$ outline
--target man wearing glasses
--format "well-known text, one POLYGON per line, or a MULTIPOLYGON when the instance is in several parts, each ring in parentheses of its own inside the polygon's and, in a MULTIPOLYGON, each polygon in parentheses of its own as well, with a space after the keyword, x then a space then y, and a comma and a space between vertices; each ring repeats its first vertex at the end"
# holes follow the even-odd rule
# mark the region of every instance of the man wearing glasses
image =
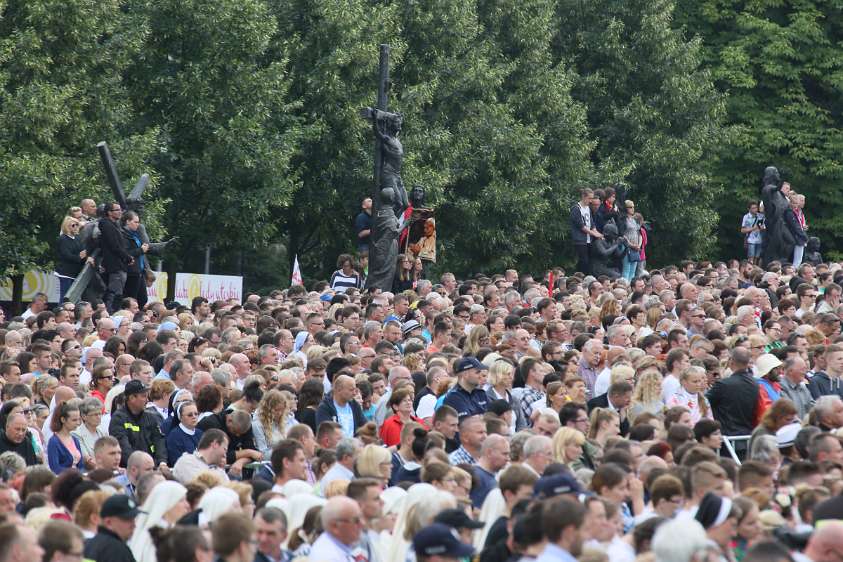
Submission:
POLYGON ((345 562, 354 558, 353 554, 354 548, 359 541, 365 524, 361 510, 357 502, 348 497, 342 496, 334 496, 327 501, 322 510, 321 517, 325 530, 313 544, 309 557, 310 560, 318 560, 324 562, 345 562))
POLYGON ((119 299, 122 295, 127 278, 128 267, 135 259, 128 253, 126 239, 121 232, 119 222, 122 215, 122 209, 119 203, 113 202, 106 205, 106 217, 100 221, 102 260, 102 266, 105 271, 106 290, 103 296, 103 301, 110 315, 115 311, 115 299, 119 299))

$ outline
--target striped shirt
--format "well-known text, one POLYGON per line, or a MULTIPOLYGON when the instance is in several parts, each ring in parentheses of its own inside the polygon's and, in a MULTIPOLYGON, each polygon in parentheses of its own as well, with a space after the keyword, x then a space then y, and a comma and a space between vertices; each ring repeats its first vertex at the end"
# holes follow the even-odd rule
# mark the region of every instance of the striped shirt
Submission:
POLYGON ((340 270, 336 270, 333 274, 330 280, 330 285, 331 289, 338 293, 344 293, 349 288, 362 288, 362 279, 357 272, 352 272, 352 275, 346 275, 340 270))

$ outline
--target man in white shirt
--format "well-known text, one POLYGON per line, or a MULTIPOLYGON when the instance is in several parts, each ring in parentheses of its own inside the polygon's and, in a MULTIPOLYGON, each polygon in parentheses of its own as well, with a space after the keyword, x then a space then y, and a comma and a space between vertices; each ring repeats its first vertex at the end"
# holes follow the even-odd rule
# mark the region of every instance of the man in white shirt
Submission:
POLYGON ((662 387, 662 401, 666 403, 669 398, 678 391, 681 386, 679 380, 681 373, 690 366, 690 359, 688 353, 684 349, 678 348, 674 348, 668 353, 665 361, 665 365, 668 373, 663 380, 662 387))
POLYGON ((46 294, 37 292, 29 306, 21 316, 25 320, 32 316, 35 316, 47 308, 48 298, 46 294))
POLYGON ((351 481, 354 477, 353 469, 356 456, 361 446, 357 439, 349 438, 343 438, 337 445, 336 450, 336 461, 324 476, 320 482, 320 486, 323 496, 326 489, 331 482, 342 479, 351 481))
POLYGON ((108 339, 115 335, 116 329, 114 321, 109 318, 103 318, 98 321, 96 326, 97 330, 98 339, 91 344, 91 347, 102 350, 108 339))
POLYGON ((354 559, 352 554, 354 546, 359 542, 364 525, 363 515, 357 502, 345 496, 334 496, 328 500, 322 509, 321 518, 324 531, 313 544, 309 557, 310 560, 325 562, 347 562, 354 559))
POLYGON ((173 477, 182 484, 192 481, 198 474, 209 471, 222 476, 224 480, 229 481, 224 469, 228 444, 228 438, 222 430, 210 428, 202 434, 196 451, 192 454, 184 453, 176 462, 173 469, 173 477))
POLYGON ((302 444, 300 442, 289 439, 285 439, 276 444, 271 455, 271 468, 275 475, 275 482, 272 490, 283 494, 283 486, 291 480, 298 480, 307 481, 307 461, 302 444))

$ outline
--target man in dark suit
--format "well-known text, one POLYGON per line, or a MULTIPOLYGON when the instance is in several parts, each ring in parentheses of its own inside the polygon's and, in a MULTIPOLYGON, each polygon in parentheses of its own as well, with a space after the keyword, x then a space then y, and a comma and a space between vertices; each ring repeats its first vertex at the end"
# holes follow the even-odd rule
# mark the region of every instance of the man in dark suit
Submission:
POLYGON ((128 251, 126 239, 122 233, 119 222, 122 216, 122 209, 119 203, 111 202, 106 205, 106 216, 99 222, 100 234, 100 245, 102 253, 102 260, 101 264, 105 272, 106 289, 103 295, 103 301, 110 315, 114 310, 114 301, 122 296, 127 277, 128 267, 135 260, 128 251))
POLYGON ((591 189, 586 188, 581 191, 581 200, 576 204, 572 206, 570 214, 571 237, 578 260, 576 270, 586 274, 590 273, 589 256, 591 242, 595 239, 604 237, 596 228, 590 206, 593 193, 591 189))
POLYGON ((621 381, 611 384, 607 393, 598 396, 589 400, 587 404, 589 416, 594 408, 606 408, 617 412, 620 418, 620 435, 625 436, 628 434, 630 427, 628 416, 628 407, 631 401, 633 390, 633 385, 626 381, 621 381))
MULTIPOLYGON (((754 428, 753 421, 758 399, 759 387, 750 368, 751 356, 749 350, 742 347, 735 347, 731 353, 730 366, 732 370, 732 376, 716 381, 707 394, 715 419, 721 423, 721 431, 725 436, 750 435, 754 428)), ((745 452, 747 442, 737 442, 735 446, 736 451, 745 452)))

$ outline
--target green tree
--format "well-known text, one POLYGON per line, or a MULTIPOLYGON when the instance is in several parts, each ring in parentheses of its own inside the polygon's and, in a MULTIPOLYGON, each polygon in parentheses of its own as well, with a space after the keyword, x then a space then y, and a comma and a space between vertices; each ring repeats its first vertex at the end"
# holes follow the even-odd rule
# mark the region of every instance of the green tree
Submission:
POLYGON ((588 158, 596 146, 588 129, 585 104, 573 99, 572 89, 577 77, 564 60, 554 60, 553 44, 556 33, 556 0, 503 0, 480 2, 480 11, 486 34, 496 45, 495 61, 508 71, 502 86, 503 99, 518 120, 535 128, 539 136, 539 151, 548 178, 542 194, 543 212, 537 217, 540 222, 530 236, 529 245, 534 256, 526 264, 541 268, 564 262, 572 263, 571 246, 563 241, 569 239, 570 227, 567 218, 571 207, 579 197, 579 188, 594 182, 598 174, 588 158))
POLYGON ((713 247, 711 234, 718 220, 712 206, 721 189, 712 179, 712 154, 727 134, 723 127, 724 100, 714 88, 709 72, 701 67, 702 57, 700 39, 688 40, 670 24, 674 9, 674 0, 558 0, 556 54, 559 60, 570 60, 578 77, 573 91, 576 99, 587 105, 589 126, 598 143, 591 156, 604 182, 625 181, 630 187, 629 195, 654 227, 648 258, 650 262, 675 262, 678 257, 709 257, 713 247))
POLYGON ((545 156, 542 152, 543 137, 533 122, 519 120, 513 108, 505 100, 505 83, 513 68, 503 60, 497 60, 497 45, 488 36, 474 4, 458 1, 435 2, 428 0, 401 5, 403 37, 407 45, 402 64, 396 71, 400 109, 406 114, 407 144, 411 149, 405 181, 408 185, 419 183, 427 187, 431 204, 437 208, 438 249, 444 268, 464 273, 487 269, 493 269, 535 258, 534 264, 548 258, 533 255, 533 237, 541 238, 541 228, 549 210, 546 198, 550 183, 545 156))
POLYGON ((111 198, 96 152, 96 142, 107 139, 116 156, 121 174, 128 178, 137 178, 145 169, 145 160, 155 148, 155 128, 138 128, 123 81, 123 73, 133 56, 140 51, 146 28, 144 20, 119 1, 71 0, 14 0, 0 3, 0 154, 3 164, 0 168, 0 276, 15 276, 31 268, 49 269, 60 222, 71 205, 78 205, 81 197, 111 198))
POLYGON ((288 52, 291 80, 289 99, 296 104, 295 113, 308 127, 291 166, 302 184, 292 202, 281 214, 283 228, 288 234, 289 261, 297 254, 305 275, 326 274, 334 269, 337 254, 354 249, 353 219, 360 210, 360 202, 373 191, 372 164, 374 141, 370 125, 360 117, 360 109, 376 102, 378 49, 379 43, 390 43, 396 52, 401 46, 397 39, 397 24, 392 7, 382 5, 375 7, 364 0, 294 0, 287 2, 273 2, 272 7, 281 41, 275 48, 288 52))
POLYGON ((843 178, 843 159, 840 148, 843 143, 843 90, 840 85, 843 74, 843 7, 837 2, 822 0, 783 2, 776 0, 737 1, 726 3, 715 0, 679 0, 676 25, 702 39, 706 65, 710 68, 719 90, 728 93, 727 120, 736 130, 733 140, 718 151, 716 176, 726 189, 726 196, 719 199, 716 206, 724 216, 719 235, 725 255, 740 255, 739 220, 751 198, 758 198, 761 176, 765 166, 776 165, 797 192, 805 194, 811 234, 820 235, 826 248, 839 248, 843 240, 843 201, 840 196, 840 183, 843 178))
POLYGON ((135 105, 147 123, 161 128, 164 145, 154 161, 162 177, 162 191, 171 201, 166 220, 171 231, 181 237, 180 258, 182 270, 200 270, 205 245, 213 246, 214 273, 235 269, 244 249, 263 249, 278 237, 278 213, 288 205, 300 183, 289 162, 298 149, 302 128, 292 112, 287 97, 290 81, 284 49, 269 57, 274 45, 283 40, 266 2, 259 0, 137 0, 138 9, 148 18, 149 30, 142 50, 129 74, 135 105))

